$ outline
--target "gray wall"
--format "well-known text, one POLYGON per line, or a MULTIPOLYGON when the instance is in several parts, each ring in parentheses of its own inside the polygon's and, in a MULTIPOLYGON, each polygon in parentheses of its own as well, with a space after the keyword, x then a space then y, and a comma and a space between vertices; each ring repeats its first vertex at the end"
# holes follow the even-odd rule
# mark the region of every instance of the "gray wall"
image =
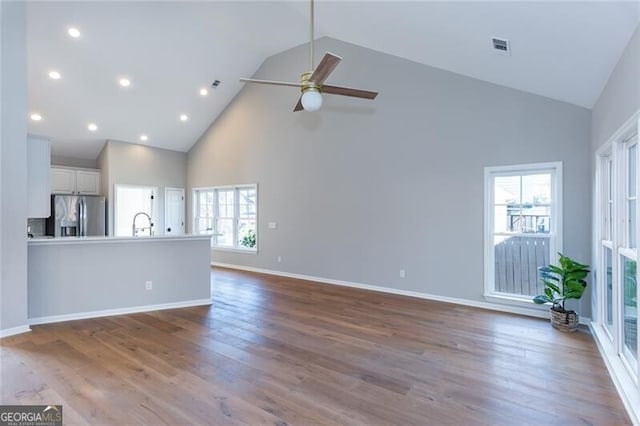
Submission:
MULTIPOLYGON (((483 302, 483 167, 490 166, 552 161, 564 162, 564 252, 582 261, 590 260, 590 111, 584 108, 469 78, 324 37, 317 42, 318 59, 326 50, 345 57, 330 78, 329 83, 381 91, 375 102, 326 95, 324 108, 317 113, 291 113, 300 93, 294 88, 247 85, 188 153, 188 188, 206 186, 257 182, 259 186, 259 255, 213 251, 214 261, 342 280, 483 302), (267 222, 278 221, 278 230, 267 229, 267 222), (406 279, 399 278, 399 269, 406 269, 406 279)), ((305 45, 267 59, 255 76, 261 78, 296 81, 307 64, 305 45)), ((581 314, 589 316, 589 300, 582 302, 581 314)))
POLYGON ((592 145, 594 153, 601 146, 640 108, 640 25, 634 33, 592 110, 592 145))
POLYGON ((87 159, 83 159, 65 156, 51 155, 51 164, 55 166, 73 167, 84 168, 99 168, 96 160, 87 159))
POLYGON ((96 311, 115 309, 123 309, 148 305, 185 302, 210 298, 209 239, 141 239, 137 241, 80 242, 76 241, 61 244, 56 242, 30 243, 28 250, 29 268, 29 319, 54 316, 79 314, 96 311), (145 282, 151 280, 153 286, 152 290, 146 290, 145 282))
POLYGON ((0 45, 1 71, 0 82, 1 104, 0 191, 2 199, 0 205, 0 273, 1 277, 0 298, 0 334, 4 330, 27 325, 27 254, 26 235, 27 213, 27 121, 26 18, 25 2, 0 2, 0 45))
POLYGON ((108 198, 108 223, 109 233, 113 233, 113 206, 114 184, 142 185, 158 187, 158 212, 155 226, 157 235, 162 235, 164 228, 164 191, 166 187, 186 188, 187 153, 156 148, 147 146, 116 141, 108 141, 99 156, 97 162, 102 171, 102 177, 104 181, 101 185, 104 193, 108 198))

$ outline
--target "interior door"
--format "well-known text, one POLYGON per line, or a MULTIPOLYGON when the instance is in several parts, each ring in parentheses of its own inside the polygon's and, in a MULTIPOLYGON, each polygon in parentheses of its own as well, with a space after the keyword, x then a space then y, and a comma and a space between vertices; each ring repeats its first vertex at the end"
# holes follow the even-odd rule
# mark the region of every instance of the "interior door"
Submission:
POLYGON ((185 212, 185 203, 184 196, 185 192, 183 188, 165 188, 165 235, 171 235, 184 234, 185 212))

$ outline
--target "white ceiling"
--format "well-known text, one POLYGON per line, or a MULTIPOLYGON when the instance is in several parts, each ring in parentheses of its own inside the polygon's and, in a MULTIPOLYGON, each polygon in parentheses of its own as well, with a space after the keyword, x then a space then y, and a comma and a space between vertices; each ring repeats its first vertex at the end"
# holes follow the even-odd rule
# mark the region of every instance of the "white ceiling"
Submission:
MULTIPOLYGON (((237 79, 251 76, 267 57, 308 41, 308 3, 300 1, 173 2, 29 2, 28 7, 28 79, 30 112, 41 113, 43 121, 29 123, 29 132, 53 138, 53 154, 94 160, 106 139, 115 139, 183 151, 187 151, 242 87, 237 79), (215 78, 223 83, 206 97, 198 96, 200 87, 208 87, 215 78), (74 25, 83 33, 79 39, 70 39, 65 30, 74 25), (117 85, 119 76, 128 76, 133 84, 125 90, 117 85), (53 68, 63 75, 61 80, 51 80, 47 74, 53 68), (94 133, 87 131, 87 124, 94 121, 100 128, 94 133), (182 112, 190 116, 186 123, 178 119, 182 112), (138 141, 141 133, 150 136, 147 142, 138 141)), ((316 36, 328 36, 461 74, 587 107, 592 107, 640 19, 640 2, 553 2, 475 2, 321 1, 316 6, 316 36), (511 40, 512 56, 492 53, 490 39, 493 35, 511 40)))

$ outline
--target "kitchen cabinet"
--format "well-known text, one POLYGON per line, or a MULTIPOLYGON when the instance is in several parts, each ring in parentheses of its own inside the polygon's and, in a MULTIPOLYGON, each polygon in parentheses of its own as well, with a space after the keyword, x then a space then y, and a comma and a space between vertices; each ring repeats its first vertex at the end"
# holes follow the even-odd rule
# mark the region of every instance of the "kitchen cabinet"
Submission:
POLYGON ((95 171, 78 170, 76 174, 76 193, 84 195, 100 195, 100 173, 95 171))
POLYGON ((56 167, 51 167, 51 194, 69 194, 92 195, 100 195, 100 170, 79 169, 56 167))
POLYGON ((50 141, 41 137, 28 136, 27 141, 27 218, 46 218, 50 216, 51 205, 50 196, 50 176, 49 172, 50 164, 50 141))

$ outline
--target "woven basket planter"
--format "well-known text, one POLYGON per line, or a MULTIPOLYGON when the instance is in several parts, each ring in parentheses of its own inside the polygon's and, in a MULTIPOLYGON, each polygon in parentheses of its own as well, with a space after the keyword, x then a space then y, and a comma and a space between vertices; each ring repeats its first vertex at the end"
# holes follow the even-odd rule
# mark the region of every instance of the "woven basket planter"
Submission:
POLYGON ((579 319, 578 315, 575 311, 559 312, 555 310, 551 309, 550 312, 550 318, 552 326, 557 329, 561 331, 568 332, 574 332, 577 330, 579 323, 579 319))

